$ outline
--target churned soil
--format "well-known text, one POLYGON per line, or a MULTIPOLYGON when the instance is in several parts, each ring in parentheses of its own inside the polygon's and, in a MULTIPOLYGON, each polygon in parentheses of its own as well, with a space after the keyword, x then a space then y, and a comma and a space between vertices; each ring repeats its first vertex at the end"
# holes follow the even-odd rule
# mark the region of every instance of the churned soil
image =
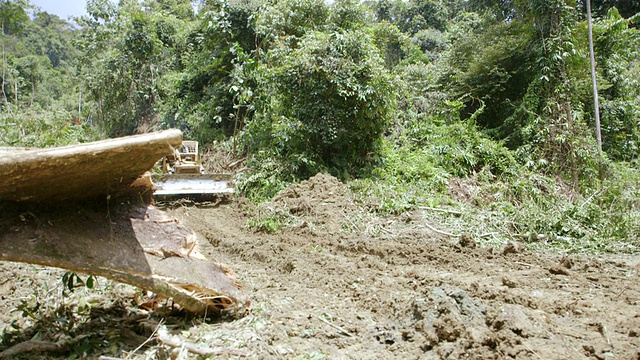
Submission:
MULTIPOLYGON (((216 358, 357 359, 509 359, 640 359, 640 256, 623 255, 572 255, 530 251, 521 243, 509 241, 499 248, 487 247, 468 233, 452 238, 424 225, 433 216, 428 209, 416 209, 397 216, 380 216, 355 203, 348 188, 330 175, 320 174, 282 192, 268 204, 254 206, 237 199, 225 204, 174 204, 164 209, 198 234, 200 250, 207 257, 231 267, 251 300, 250 312, 235 318, 187 318, 178 314, 141 310, 132 299, 135 291, 101 279, 100 300, 93 299, 90 314, 83 317, 82 326, 64 330, 80 337, 83 328, 88 337, 119 345, 90 347, 78 357, 189 358, 197 354, 155 338, 151 323, 165 325, 179 342, 212 350, 216 358), (287 225, 273 234, 258 230, 270 222, 287 225), (112 327, 118 328, 118 337, 109 335, 112 327)), ((46 293, 40 287, 60 281, 61 272, 29 265, 4 263, 0 265, 0 319, 5 335, 15 331, 11 341, 38 333, 48 335, 42 340, 59 341, 36 327, 38 320, 23 314, 31 293, 46 293)), ((55 356, 64 357, 79 351, 73 348, 55 356)))

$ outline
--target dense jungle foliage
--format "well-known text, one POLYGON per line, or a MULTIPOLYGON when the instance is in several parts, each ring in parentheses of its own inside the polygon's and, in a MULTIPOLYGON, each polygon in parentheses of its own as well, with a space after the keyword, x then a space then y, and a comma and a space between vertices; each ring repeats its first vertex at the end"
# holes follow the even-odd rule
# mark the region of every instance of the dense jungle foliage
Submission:
POLYGON ((266 200, 291 183, 325 171, 347 182, 365 206, 382 213, 400 213, 417 205, 462 210, 465 221, 441 219, 449 228, 496 241, 523 235, 573 250, 637 251, 640 228, 640 175, 637 168, 640 138, 640 2, 628 0, 592 0, 593 29, 603 152, 598 151, 591 80, 586 3, 582 0, 338 0, 331 2, 323 0, 87 0, 87 16, 66 20, 33 7, 28 0, 0 0, 2 28, 2 87, 0 91, 0 146, 53 146, 167 128, 181 128, 187 137, 226 148, 238 158, 244 157, 248 169, 237 176, 238 189, 255 202, 266 200))

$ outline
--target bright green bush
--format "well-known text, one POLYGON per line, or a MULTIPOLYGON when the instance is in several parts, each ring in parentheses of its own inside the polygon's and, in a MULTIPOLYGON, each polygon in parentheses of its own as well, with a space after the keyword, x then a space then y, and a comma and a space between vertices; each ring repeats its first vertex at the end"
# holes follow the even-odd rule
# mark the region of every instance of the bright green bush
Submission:
POLYGON ((311 32, 303 36, 295 49, 283 48, 271 51, 271 57, 263 67, 260 93, 269 94, 262 99, 255 116, 243 137, 245 145, 251 150, 268 151, 280 161, 290 161, 295 163, 291 168, 297 178, 309 177, 325 169, 342 178, 349 176, 376 158, 383 132, 388 124, 393 106, 393 86, 369 35, 361 31, 346 31, 333 33, 311 32))

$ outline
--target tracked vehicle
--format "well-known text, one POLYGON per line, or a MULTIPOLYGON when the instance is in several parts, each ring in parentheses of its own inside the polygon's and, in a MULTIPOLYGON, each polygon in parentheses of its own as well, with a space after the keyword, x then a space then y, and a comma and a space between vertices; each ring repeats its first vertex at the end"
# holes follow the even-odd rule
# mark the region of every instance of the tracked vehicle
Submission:
POLYGON ((175 149, 173 154, 164 158, 159 161, 158 166, 161 170, 161 175, 157 175, 153 177, 153 182, 156 188, 154 192, 154 198, 159 201, 167 201, 185 198, 193 200, 210 200, 222 196, 233 194, 234 191, 231 185, 231 176, 228 174, 210 174, 206 173, 202 165, 199 149, 199 145, 197 141, 184 140, 179 148, 175 149))

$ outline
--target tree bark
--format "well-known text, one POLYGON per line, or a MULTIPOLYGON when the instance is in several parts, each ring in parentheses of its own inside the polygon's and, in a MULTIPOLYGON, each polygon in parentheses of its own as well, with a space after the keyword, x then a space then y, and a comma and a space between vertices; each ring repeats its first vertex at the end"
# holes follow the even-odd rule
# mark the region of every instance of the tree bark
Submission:
POLYGON ((100 141, 70 146, 44 149, 19 150, 8 148, 0 149, 0 200, 40 202, 48 203, 72 200, 80 200, 93 197, 107 198, 116 196, 121 192, 127 192, 133 182, 141 175, 153 167, 156 161, 164 156, 172 154, 174 148, 178 147, 182 141, 182 133, 178 130, 168 130, 159 132, 100 141))
POLYGON ((111 204, 91 203, 65 203, 56 205, 31 207, 26 204, 0 204, 0 261, 22 262, 57 267, 86 274, 106 277, 151 291, 165 298, 171 298, 185 309, 195 313, 214 313, 229 309, 240 315, 249 302, 229 268, 206 260, 196 249, 196 234, 157 208, 139 203, 115 201, 111 204))
POLYGON ((591 9, 591 0, 586 0, 587 7, 588 27, 588 34, 590 55, 591 75, 593 93, 594 107, 594 113, 596 129, 596 134, 598 150, 599 174, 601 180, 604 180, 603 162, 601 129, 599 105, 599 101, 596 76, 594 43, 593 40, 592 16, 591 9))

